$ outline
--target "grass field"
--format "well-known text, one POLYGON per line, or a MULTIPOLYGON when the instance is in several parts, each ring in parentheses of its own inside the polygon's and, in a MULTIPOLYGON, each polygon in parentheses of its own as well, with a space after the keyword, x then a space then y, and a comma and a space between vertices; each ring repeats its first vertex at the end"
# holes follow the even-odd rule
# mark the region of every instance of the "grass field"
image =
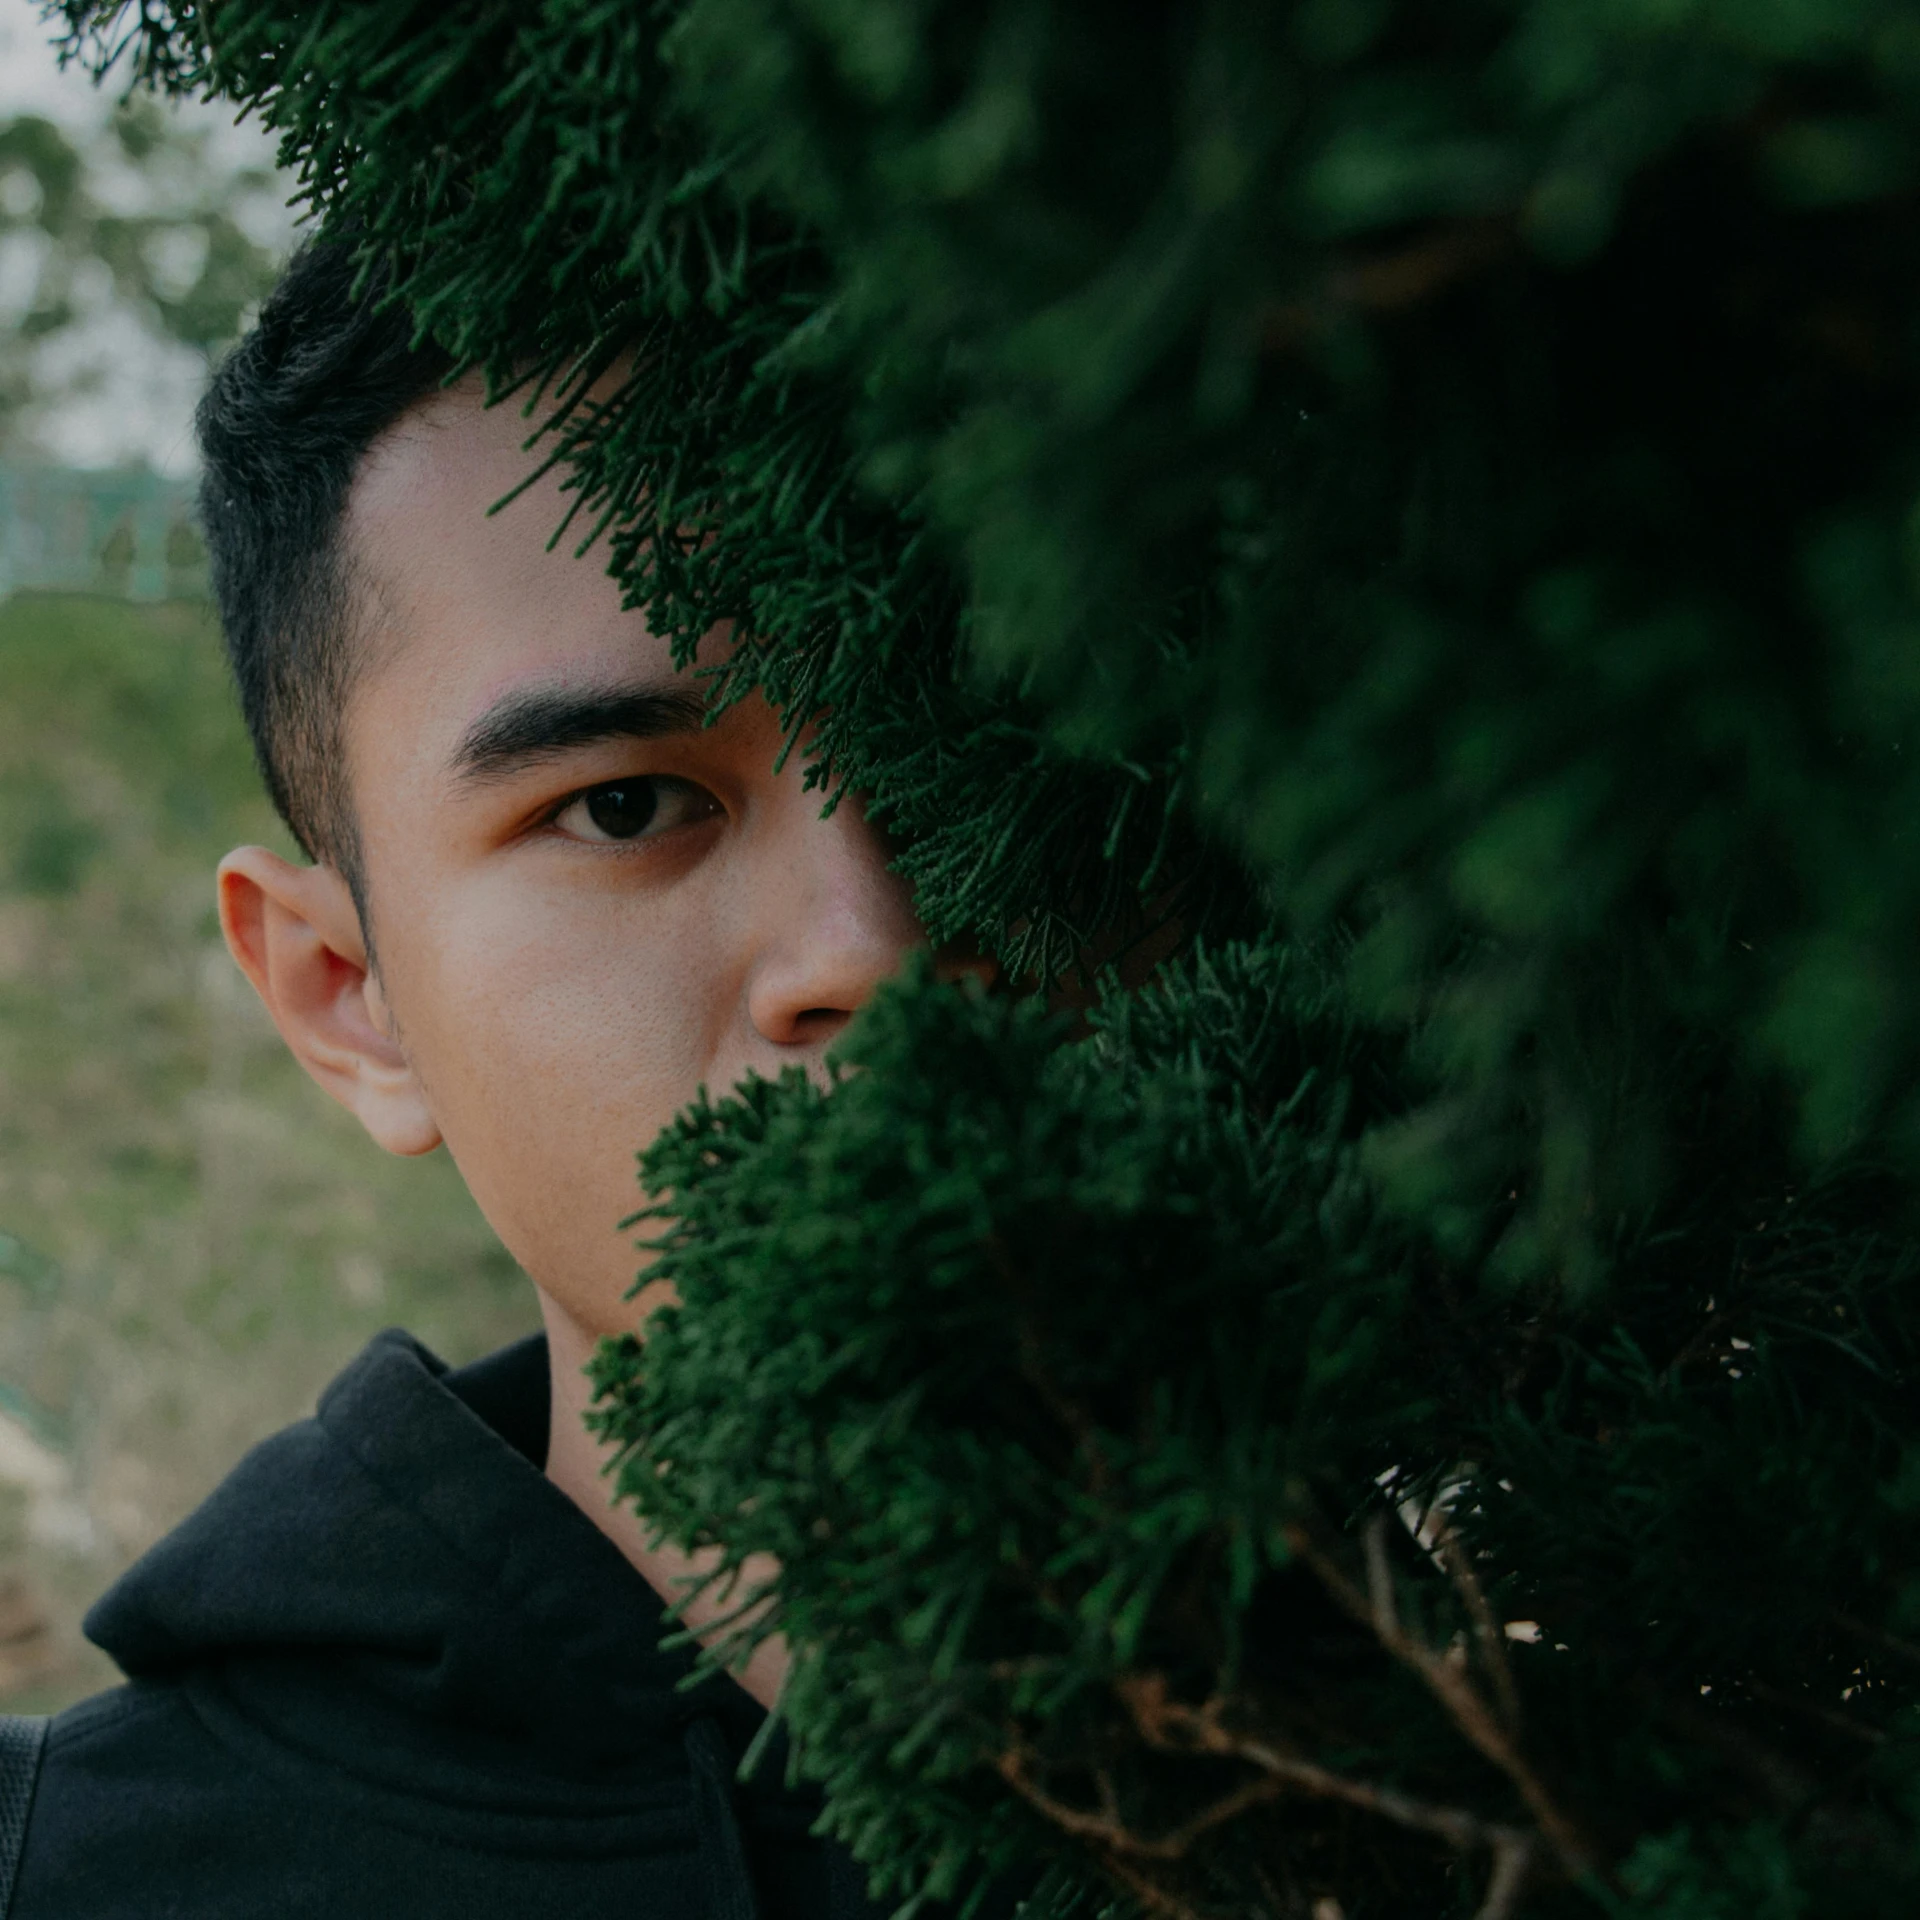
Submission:
POLYGON ((411 1162, 387 1158, 291 1064, 218 940, 210 875, 218 855, 243 839, 287 846, 256 781, 206 616, 194 608, 24 595, 0 606, 0 1708, 46 1707, 108 1683, 113 1671, 78 1636, 78 1616, 115 1573, 193 1506, 248 1444, 310 1408, 317 1389, 380 1326, 404 1323, 451 1360, 470 1358, 534 1325, 526 1284, 488 1233, 443 1154, 411 1162))

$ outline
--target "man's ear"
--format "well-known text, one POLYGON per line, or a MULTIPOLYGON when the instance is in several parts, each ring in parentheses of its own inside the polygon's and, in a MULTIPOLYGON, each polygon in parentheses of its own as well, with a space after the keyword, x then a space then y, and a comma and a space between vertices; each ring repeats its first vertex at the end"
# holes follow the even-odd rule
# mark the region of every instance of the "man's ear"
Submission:
POLYGON ((356 908, 347 882, 332 866, 297 867, 265 848, 250 845, 231 852, 217 869, 220 922, 229 950, 255 988, 291 1052, 318 1084, 356 1115, 377 1144, 396 1154, 420 1154, 432 1150, 442 1139, 422 1087, 393 1034, 391 1020, 369 960, 356 908))

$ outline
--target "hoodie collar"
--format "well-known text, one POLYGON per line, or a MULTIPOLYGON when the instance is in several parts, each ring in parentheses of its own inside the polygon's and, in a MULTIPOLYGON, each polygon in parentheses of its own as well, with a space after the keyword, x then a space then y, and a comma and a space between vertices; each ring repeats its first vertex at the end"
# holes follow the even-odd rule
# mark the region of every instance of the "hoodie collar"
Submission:
POLYGON ((303 1746, 366 1748, 370 1726, 415 1768, 434 1760, 455 1771, 539 1762, 598 1782, 684 1774, 683 1731, 691 1718, 715 1719, 737 1754, 763 1715, 732 1681, 711 1678, 688 1690, 691 1654, 662 1648, 662 1601, 605 1535, 542 1472, 548 1386, 546 1343, 537 1336, 456 1374, 404 1332, 379 1335, 322 1397, 316 1414, 255 1447, 205 1504, 124 1574, 87 1615, 86 1632, 137 1681, 216 1674, 257 1718, 285 1725, 303 1746))

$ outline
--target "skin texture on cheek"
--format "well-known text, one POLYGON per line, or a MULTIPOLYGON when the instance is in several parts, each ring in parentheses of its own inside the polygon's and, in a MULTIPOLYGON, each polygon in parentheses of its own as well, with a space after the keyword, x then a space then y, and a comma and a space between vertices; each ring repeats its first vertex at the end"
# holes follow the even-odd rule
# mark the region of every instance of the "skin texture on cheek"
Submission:
POLYGON ((497 1232, 539 1287, 589 1334, 613 1333, 634 1323, 625 1299, 637 1256, 617 1224, 640 1204, 633 1157, 703 1086, 725 1091, 751 1070, 771 1075, 794 1063, 817 1070, 826 1046, 919 934, 902 886, 884 870, 883 851, 851 805, 821 822, 817 800, 784 777, 750 798, 742 819, 705 830, 708 843, 661 875, 579 872, 577 857, 534 845, 414 874, 405 913, 381 918, 382 973, 405 1046, 445 1140, 497 1232))
POLYGON ((553 918, 519 931, 509 910, 502 920, 476 912, 455 925, 450 911, 432 944, 404 941, 386 966, 408 1050, 450 1151, 497 1232, 531 1278, 593 1334, 631 1323, 621 1298, 633 1275, 635 1257, 617 1223, 640 1204, 633 1156, 723 1064, 724 1036, 712 1002, 723 988, 711 956, 677 941, 666 957, 655 951, 662 929, 569 940, 553 918))

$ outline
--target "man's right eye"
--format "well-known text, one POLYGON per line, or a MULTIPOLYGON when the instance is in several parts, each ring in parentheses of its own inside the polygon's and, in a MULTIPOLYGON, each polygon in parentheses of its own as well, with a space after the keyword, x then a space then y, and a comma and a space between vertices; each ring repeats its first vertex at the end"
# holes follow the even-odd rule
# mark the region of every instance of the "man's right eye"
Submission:
POLYGON ((668 776, 637 776, 599 784, 582 792, 554 816, 554 824, 574 838, 598 844, 628 842, 657 837, 673 829, 714 815, 721 809, 714 797, 694 783, 668 776))

